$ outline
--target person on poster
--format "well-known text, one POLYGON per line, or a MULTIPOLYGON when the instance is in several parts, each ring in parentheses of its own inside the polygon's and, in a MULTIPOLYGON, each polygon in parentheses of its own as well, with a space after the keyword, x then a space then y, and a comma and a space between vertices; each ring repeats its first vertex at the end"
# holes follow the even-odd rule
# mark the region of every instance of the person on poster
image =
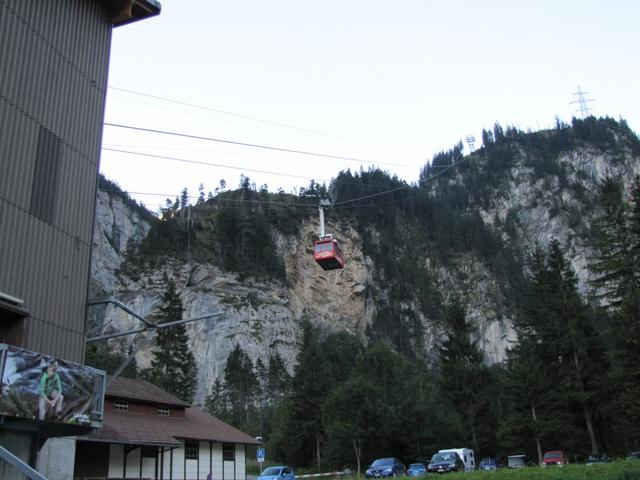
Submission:
POLYGON ((58 364, 56 361, 51 361, 48 366, 46 371, 42 375, 39 386, 39 419, 44 421, 48 411, 54 419, 59 419, 62 409, 63 396, 62 393, 62 383, 57 372, 58 364))

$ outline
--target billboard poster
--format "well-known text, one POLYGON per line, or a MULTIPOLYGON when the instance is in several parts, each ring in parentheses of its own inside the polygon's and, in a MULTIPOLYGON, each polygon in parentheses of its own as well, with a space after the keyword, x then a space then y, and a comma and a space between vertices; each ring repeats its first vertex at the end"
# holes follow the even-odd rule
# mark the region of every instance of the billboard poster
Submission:
POLYGON ((0 415, 41 421, 102 427, 105 378, 105 373, 94 368, 8 345, 0 344, 2 372, 0 388, 0 415))

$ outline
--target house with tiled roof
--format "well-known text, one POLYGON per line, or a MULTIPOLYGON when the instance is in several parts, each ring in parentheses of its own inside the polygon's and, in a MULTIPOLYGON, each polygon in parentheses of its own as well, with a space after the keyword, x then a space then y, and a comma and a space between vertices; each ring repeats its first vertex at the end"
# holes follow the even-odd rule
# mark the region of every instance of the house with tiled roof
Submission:
POLYGON ((74 479, 133 479, 206 480, 209 473, 214 480, 246 480, 245 462, 247 457, 247 447, 258 444, 254 438, 144 380, 117 378, 106 389, 103 427, 84 437, 79 437, 76 446, 74 479))

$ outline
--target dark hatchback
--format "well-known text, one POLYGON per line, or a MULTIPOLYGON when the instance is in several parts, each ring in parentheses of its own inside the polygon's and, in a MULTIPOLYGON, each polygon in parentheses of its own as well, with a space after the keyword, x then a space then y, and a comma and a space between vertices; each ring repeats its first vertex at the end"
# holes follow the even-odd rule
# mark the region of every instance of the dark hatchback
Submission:
POLYGON ((368 478, 393 477, 405 475, 405 465, 396 458, 382 458, 374 461, 365 473, 365 477, 368 478))
POLYGON ((465 471, 464 463, 458 454, 454 452, 449 452, 445 453, 435 453, 427 467, 428 473, 438 473, 461 472, 465 471))

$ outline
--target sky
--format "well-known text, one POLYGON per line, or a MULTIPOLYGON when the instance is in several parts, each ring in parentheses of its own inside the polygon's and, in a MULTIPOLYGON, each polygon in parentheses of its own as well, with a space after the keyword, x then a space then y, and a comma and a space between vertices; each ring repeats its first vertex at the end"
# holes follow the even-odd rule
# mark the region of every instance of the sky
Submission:
POLYGON ((495 122, 535 130, 553 126, 556 116, 567 122, 577 111, 575 92, 581 86, 593 114, 626 119, 633 130, 640 131, 640 27, 640 2, 634 0, 539 0, 535 1, 491 0, 270 0, 162 0, 162 14, 153 18, 116 28, 113 33, 101 165, 101 172, 153 211, 186 187, 195 200, 200 184, 214 195, 223 178, 228 188, 237 188, 242 173, 260 186, 291 192, 313 180, 328 182, 342 170, 376 167, 415 183, 423 166, 436 153, 457 144, 473 134, 479 147, 482 128, 491 128, 495 122), (324 155, 312 155, 232 144, 228 141, 324 155), (222 142, 143 131, 139 128, 226 141, 222 142))

